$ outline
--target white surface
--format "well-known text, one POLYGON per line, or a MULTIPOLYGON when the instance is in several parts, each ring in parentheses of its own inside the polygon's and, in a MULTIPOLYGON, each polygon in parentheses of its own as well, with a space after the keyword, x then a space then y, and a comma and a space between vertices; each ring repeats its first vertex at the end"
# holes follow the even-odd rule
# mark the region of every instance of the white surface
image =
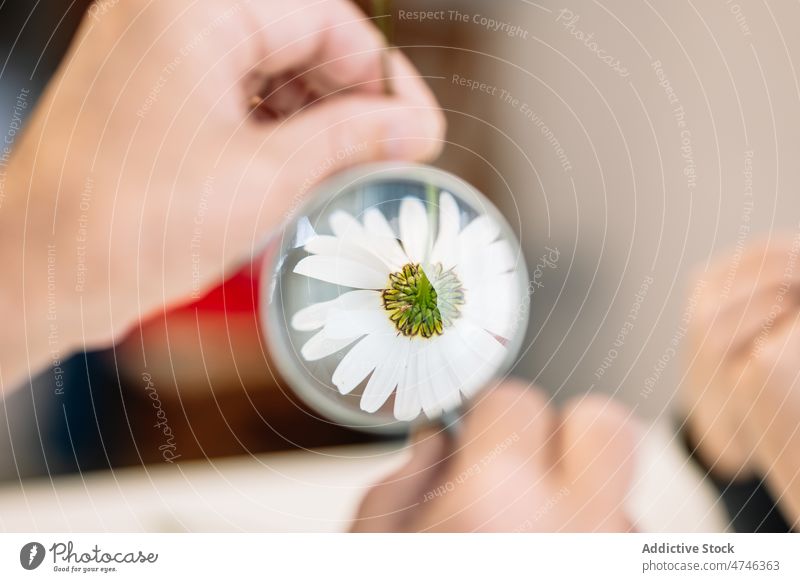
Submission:
POLYGON ((630 514, 636 517, 639 531, 662 532, 722 532, 727 530, 727 516, 714 488, 703 480, 701 472, 687 456, 680 442, 669 425, 656 423, 649 430, 638 450, 636 474, 628 506, 630 514))
MULTIPOLYGON (((365 488, 402 462, 403 452, 392 445, 368 445, 276 454, 122 470, 27 482, 24 487, 0 488, 0 529, 7 531, 85 532, 91 531, 158 532, 189 531, 329 532, 345 530, 365 488)), ((639 459, 639 471, 631 497, 630 508, 641 531, 724 531, 725 523, 721 508, 681 451, 667 426, 656 426, 647 433, 639 459)))
POLYGON ((372 445, 368 447, 346 447, 308 452, 292 452, 170 465, 96 473, 27 482, 24 489, 17 487, 0 489, 0 528, 6 531, 139 531, 162 532, 185 531, 255 531, 268 532, 344 530, 364 488, 401 460, 393 447, 372 445))
POLYGON ((444 534, 419 536, 398 534, 332 535, 308 534, 287 535, 271 534, 249 535, 225 534, 190 535, 96 534, 43 534, 35 537, 44 547, 44 561, 35 572, 26 573, 20 568, 21 550, 32 538, 28 535, 0 534, 0 580, 78 579, 128 581, 223 580, 359 581, 404 582, 411 580, 456 580, 460 582, 493 580, 600 581, 626 582, 632 580, 712 582, 748 581, 797 581, 800 577, 796 536, 755 534, 568 534, 553 535, 521 534, 444 534), (71 542, 73 555, 104 553, 122 560, 125 553, 159 554, 155 563, 88 562, 66 557, 71 542), (110 576, 79 576, 86 567, 115 567, 110 576))

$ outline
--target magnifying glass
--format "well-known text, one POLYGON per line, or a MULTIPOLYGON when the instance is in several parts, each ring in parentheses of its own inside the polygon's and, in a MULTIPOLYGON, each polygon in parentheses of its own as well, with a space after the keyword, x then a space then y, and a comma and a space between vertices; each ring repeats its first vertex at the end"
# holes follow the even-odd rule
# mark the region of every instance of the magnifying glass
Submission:
POLYGON ((304 402, 333 422, 362 430, 399 434, 408 432, 411 425, 439 420, 444 416, 458 414, 464 404, 510 368, 521 347, 528 318, 527 272, 519 243, 502 215, 480 192, 456 176, 431 166, 402 163, 383 163, 352 168, 325 181, 309 194, 309 202, 294 211, 278 236, 278 250, 267 258, 260 308, 265 334, 279 370, 304 402))

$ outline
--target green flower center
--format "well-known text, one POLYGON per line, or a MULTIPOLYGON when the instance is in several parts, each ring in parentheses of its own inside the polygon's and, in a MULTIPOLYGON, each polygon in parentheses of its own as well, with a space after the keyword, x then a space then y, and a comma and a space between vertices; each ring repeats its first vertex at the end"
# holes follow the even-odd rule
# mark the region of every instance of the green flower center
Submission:
POLYGON ((432 266, 433 283, 419 264, 406 264, 400 271, 390 274, 388 287, 382 291, 382 299, 384 307, 399 333, 409 337, 419 336, 426 338, 441 334, 460 314, 460 308, 464 303, 464 296, 460 281, 452 270, 444 271, 441 265, 432 266))

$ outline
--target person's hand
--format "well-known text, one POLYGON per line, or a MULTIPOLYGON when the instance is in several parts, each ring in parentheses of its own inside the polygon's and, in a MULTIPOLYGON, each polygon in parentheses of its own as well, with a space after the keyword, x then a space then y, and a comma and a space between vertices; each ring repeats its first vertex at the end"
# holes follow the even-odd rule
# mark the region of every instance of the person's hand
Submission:
POLYGON ((589 396, 556 410, 541 391, 514 382, 498 387, 481 399, 467 415, 454 441, 440 432, 418 434, 411 448, 411 458, 407 464, 371 489, 364 499, 352 526, 353 531, 493 531, 510 532, 591 531, 629 531, 632 523, 626 514, 625 502, 632 479, 638 427, 624 408, 605 398, 589 396))
POLYGON ((757 475, 766 477, 766 484, 792 522, 800 518, 800 337, 800 238, 784 238, 755 245, 720 262, 696 284, 690 306, 693 315, 689 333, 689 374, 682 397, 689 433, 702 460, 720 477, 735 480, 757 475))
POLYGON ((397 50, 389 58, 392 96, 383 95, 382 40, 375 26, 347 0, 280 0, 261 2, 216 0, 153 2, 140 1, 93 4, 56 76, 51 81, 15 150, 4 181, 0 228, 5 276, 3 318, 7 325, 0 366, 4 386, 19 378, 19 366, 30 358, 35 367, 49 351, 52 361, 74 348, 111 342, 145 314, 188 298, 230 274, 259 250, 267 234, 291 214, 314 183, 349 164, 386 159, 423 161, 438 155, 443 137, 444 117, 420 76, 397 50))

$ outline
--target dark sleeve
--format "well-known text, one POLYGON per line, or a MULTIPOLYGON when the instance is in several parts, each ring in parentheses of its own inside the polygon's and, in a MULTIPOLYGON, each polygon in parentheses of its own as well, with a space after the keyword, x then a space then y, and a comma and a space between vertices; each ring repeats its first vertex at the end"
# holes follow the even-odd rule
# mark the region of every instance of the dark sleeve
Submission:
POLYGON ((717 490, 730 518, 731 525, 736 532, 745 533, 787 533, 793 531, 791 527, 765 486, 764 479, 760 477, 734 481, 721 479, 713 475, 709 469, 696 453, 696 447, 686 430, 681 430, 681 438, 691 459, 701 470, 708 481, 712 483, 717 490))

